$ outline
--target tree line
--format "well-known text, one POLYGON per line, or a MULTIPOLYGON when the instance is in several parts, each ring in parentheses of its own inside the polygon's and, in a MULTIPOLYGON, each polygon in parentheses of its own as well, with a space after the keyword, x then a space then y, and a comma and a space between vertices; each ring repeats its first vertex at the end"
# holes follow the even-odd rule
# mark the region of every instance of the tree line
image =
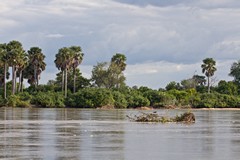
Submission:
POLYGON ((194 75, 187 79, 182 80, 180 83, 173 81, 168 83, 166 87, 156 90, 143 86, 136 86, 130 87, 125 84, 126 79, 124 72, 127 66, 126 62, 127 58, 123 53, 115 53, 108 62, 100 62, 93 66, 91 78, 88 79, 82 76, 79 65, 83 62, 84 54, 80 46, 73 46, 60 48, 56 54, 54 62, 59 72, 54 80, 49 80, 47 84, 39 84, 41 73, 46 69, 45 56, 40 47, 32 47, 26 51, 23 48, 21 42, 14 40, 7 43, 0 44, 0 92, 2 96, 0 96, 0 106, 25 107, 31 106, 50 107, 70 107, 93 108, 105 106, 113 106, 117 108, 131 108, 145 106, 151 106, 156 108, 173 106, 184 107, 188 106, 193 107, 240 107, 240 61, 233 63, 230 69, 229 76, 232 76, 235 80, 227 82, 221 79, 217 85, 213 85, 214 79, 214 74, 217 70, 216 65, 216 61, 212 58, 207 58, 203 60, 201 66, 203 75, 194 75), (30 86, 24 89, 23 81, 25 78, 30 86), (9 68, 12 69, 12 76, 11 80, 7 82, 10 77, 9 68))

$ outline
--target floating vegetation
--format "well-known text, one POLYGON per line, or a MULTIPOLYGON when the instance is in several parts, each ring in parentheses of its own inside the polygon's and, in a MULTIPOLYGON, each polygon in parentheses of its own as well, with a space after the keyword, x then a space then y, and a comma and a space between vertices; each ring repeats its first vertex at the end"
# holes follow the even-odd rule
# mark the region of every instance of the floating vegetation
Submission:
POLYGON ((150 113, 144 113, 142 111, 140 115, 136 115, 132 117, 127 115, 127 116, 131 121, 140 122, 158 122, 162 123, 173 122, 190 123, 194 123, 195 121, 195 115, 191 112, 186 112, 180 115, 176 115, 175 117, 170 118, 166 116, 159 116, 156 112, 150 113))

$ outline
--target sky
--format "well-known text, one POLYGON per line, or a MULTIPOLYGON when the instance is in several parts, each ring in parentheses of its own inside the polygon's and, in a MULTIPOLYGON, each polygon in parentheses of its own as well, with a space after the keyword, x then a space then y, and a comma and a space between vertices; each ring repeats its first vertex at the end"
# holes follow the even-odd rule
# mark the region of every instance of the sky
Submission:
POLYGON ((117 53, 125 54, 127 58, 127 67, 125 73, 127 86, 145 86, 156 89, 165 87, 170 81, 182 82, 181 80, 190 78, 195 74, 202 75, 201 68, 202 60, 206 58, 213 58, 217 63, 217 70, 214 76, 215 81, 224 80, 232 80, 233 78, 228 76, 232 63, 240 59, 240 0, 16 0, 0 0, 0 43, 7 43, 12 40, 19 40, 23 45, 25 50, 35 46, 41 47, 46 57, 47 69, 42 73, 40 83, 45 84, 49 79, 54 79, 58 71, 54 63, 55 55, 60 48, 75 45, 80 45, 84 53, 84 58, 82 63, 80 69, 84 77, 90 78, 93 66, 100 62, 110 61, 111 57, 117 53))

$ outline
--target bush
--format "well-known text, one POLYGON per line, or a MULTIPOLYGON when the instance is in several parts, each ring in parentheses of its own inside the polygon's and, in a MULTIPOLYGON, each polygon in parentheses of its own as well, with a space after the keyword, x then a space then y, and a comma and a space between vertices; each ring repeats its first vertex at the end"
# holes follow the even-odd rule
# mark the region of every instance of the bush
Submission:
POLYGON ((80 90, 76 93, 69 96, 66 101, 67 106, 73 107, 88 108, 92 108, 101 107, 107 105, 114 105, 114 99, 112 94, 109 90, 100 88, 87 88, 80 90))
POLYGON ((121 93, 117 91, 114 91, 112 92, 113 96, 115 103, 114 101, 114 106, 117 108, 127 108, 127 106, 128 104, 124 94, 121 93))
POLYGON ((211 94, 207 93, 202 93, 204 94, 200 94, 200 100, 198 104, 196 104, 196 107, 203 108, 212 108, 216 107, 216 104, 218 100, 217 99, 216 95, 212 93, 211 94))
POLYGON ((37 106, 46 107, 62 107, 66 106, 64 104, 64 97, 62 93, 58 92, 40 92, 36 94, 32 100, 32 102, 30 103, 37 105, 37 106))
POLYGON ((174 89, 169 91, 166 93, 170 93, 169 94, 174 96, 176 99, 176 104, 181 106, 182 105, 188 105, 189 103, 188 99, 189 99, 190 94, 189 93, 185 91, 182 91, 174 89))
POLYGON ((21 99, 21 96, 17 95, 12 95, 8 97, 7 102, 7 106, 14 107, 30 107, 30 101, 29 100, 25 100, 21 99))
POLYGON ((153 107, 162 107, 171 105, 175 105, 176 103, 176 98, 172 95, 166 92, 159 92, 159 97, 160 101, 159 102, 154 104, 153 107))
POLYGON ((6 105, 6 101, 1 95, 0 97, 0 107, 1 107, 6 105))
POLYGON ((127 102, 128 100, 128 107, 133 107, 133 108, 137 107, 148 106, 150 105, 150 101, 146 98, 139 92, 135 91, 131 91, 130 94, 129 93, 126 97, 127 102))

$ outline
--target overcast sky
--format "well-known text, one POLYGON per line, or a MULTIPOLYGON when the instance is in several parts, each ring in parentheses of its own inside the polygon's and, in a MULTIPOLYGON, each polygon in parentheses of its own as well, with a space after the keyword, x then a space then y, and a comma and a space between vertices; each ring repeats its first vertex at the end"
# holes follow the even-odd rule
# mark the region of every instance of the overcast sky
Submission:
POLYGON ((47 67, 46 71, 42 74, 41 83, 45 83, 50 79, 54 79, 55 75, 58 71, 53 62, 56 54, 59 48, 66 47, 73 45, 80 45, 85 53, 83 63, 79 66, 85 77, 90 77, 92 68, 97 62, 110 61, 111 57, 116 53, 122 53, 126 55, 127 59, 127 68, 125 72, 127 79, 127 85, 132 86, 147 86, 153 88, 163 88, 171 81, 179 82, 184 79, 190 78, 195 74, 201 75, 201 64, 203 59, 210 57, 215 59, 217 63, 217 71, 215 75, 217 80, 233 80, 228 75, 232 63, 240 59, 240 0, 0 0, 0 43, 7 43, 12 40, 17 40, 23 43, 25 51, 34 46, 42 48, 46 57, 47 67))

